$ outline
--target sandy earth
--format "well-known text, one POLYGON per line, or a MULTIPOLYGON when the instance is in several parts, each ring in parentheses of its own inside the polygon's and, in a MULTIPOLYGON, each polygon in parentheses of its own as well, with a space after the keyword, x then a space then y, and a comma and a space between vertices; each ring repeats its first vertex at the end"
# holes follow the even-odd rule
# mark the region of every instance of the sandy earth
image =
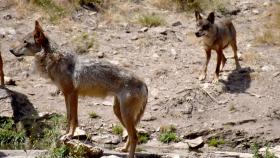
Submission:
MULTIPOLYGON (((261 0, 253 1, 248 0, 244 1, 235 1, 234 9, 242 10, 236 15, 231 16, 237 30, 238 50, 240 57, 241 71, 234 71, 235 67, 232 50, 227 48, 225 54, 228 59, 224 70, 221 74, 219 84, 211 84, 216 62, 216 53, 213 52, 208 71, 207 79, 202 82, 197 79, 205 59, 203 50, 200 41, 194 36, 195 26, 195 20, 194 16, 159 9, 143 2, 134 6, 143 9, 161 14, 167 22, 165 26, 149 28, 147 32, 138 32, 143 27, 138 24, 128 23, 108 24, 102 20, 98 13, 82 10, 73 14, 72 19, 68 18, 61 24, 52 24, 45 20, 41 20, 42 25, 50 37, 67 50, 74 50, 75 44, 72 39, 86 32, 94 37, 96 47, 85 54, 91 57, 104 56, 101 60, 107 60, 131 70, 147 83, 149 90, 149 99, 145 114, 138 127, 151 133, 151 141, 141 146, 144 148, 156 142, 159 147, 164 145, 156 141, 159 135, 158 128, 162 126, 171 124, 176 126, 178 135, 184 139, 202 136, 204 140, 214 137, 222 138, 228 143, 218 147, 221 149, 204 147, 202 150, 248 151, 252 143, 257 142, 262 145, 269 143, 273 146, 279 144, 280 136, 280 83, 280 62, 279 45, 271 44, 257 44, 256 39, 262 31, 263 24, 271 10, 261 0), (180 21, 183 25, 171 26, 176 21, 180 21)), ((40 13, 34 12, 22 12, 15 6, 4 8, 4 2, 0 2, 0 15, 1 23, 0 28, 14 30, 0 39, 2 48, 1 49, 4 62, 4 70, 6 75, 16 80, 16 86, 6 86, 10 89, 27 95, 30 101, 38 112, 48 112, 65 113, 64 99, 62 95, 52 95, 56 90, 55 86, 32 72, 32 58, 17 59, 7 51, 14 45, 16 40, 22 38, 25 34, 33 29, 34 20, 44 16, 40 13), (6 15, 11 15, 11 19, 5 20, 6 15)), ((101 136, 110 133, 112 125, 118 122, 112 111, 112 97, 101 100, 92 98, 79 98, 79 125, 89 133, 101 136), (90 119, 88 113, 93 111, 100 115, 100 119, 90 119)), ((273 0, 270 5, 276 5, 273 0)))

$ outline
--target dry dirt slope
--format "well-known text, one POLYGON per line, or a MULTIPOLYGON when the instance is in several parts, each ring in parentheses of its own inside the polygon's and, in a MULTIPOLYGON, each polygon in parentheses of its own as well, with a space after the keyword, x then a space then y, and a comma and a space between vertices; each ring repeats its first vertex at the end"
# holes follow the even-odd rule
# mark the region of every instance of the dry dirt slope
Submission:
MULTIPOLYGON (((147 82, 149 89, 149 101, 145 115, 138 128, 143 128, 151 134, 151 140, 142 146, 165 146, 157 141, 159 135, 158 128, 162 126, 171 124, 176 126, 177 133, 182 139, 182 143, 186 139, 202 136, 205 141, 215 137, 225 140, 225 144, 218 147, 225 150, 238 151, 247 151, 254 142, 264 145, 268 142, 272 145, 279 144, 280 134, 280 96, 280 76, 279 45, 258 43, 258 37, 264 30, 264 24, 271 13, 271 6, 276 5, 276 1, 254 1, 247 0, 243 1, 231 1, 232 6, 240 11, 237 15, 233 15, 232 18, 238 33, 238 42, 242 71, 235 72, 231 49, 226 50, 226 55, 228 59, 225 69, 221 76, 221 82, 217 84, 211 84, 212 74, 215 64, 215 53, 213 53, 208 72, 208 78, 203 82, 198 81, 199 71, 204 60, 204 54, 198 39, 194 38, 195 22, 194 16, 159 9, 144 0, 139 3, 128 3, 128 8, 140 14, 145 11, 154 13, 164 17, 166 24, 160 27, 149 28, 146 32, 139 32, 142 26, 120 18, 118 24, 105 18, 111 15, 101 16, 100 14, 82 9, 65 19, 59 24, 53 24, 47 21, 41 12, 26 12, 16 6, 4 7, 4 1, 0 3, 0 33, 5 34, 5 37, 1 37, 2 53, 5 63, 4 70, 6 75, 16 80, 18 86, 6 86, 10 89, 26 94, 37 110, 42 111, 64 113, 65 109, 62 95, 50 95, 57 89, 49 82, 31 73, 31 58, 26 58, 19 61, 8 52, 9 48, 13 46, 16 40, 34 28, 34 20, 40 18, 43 26, 47 33, 59 44, 69 50, 80 44, 78 39, 85 34, 89 35, 94 43, 94 48, 89 50, 88 56, 95 57, 104 55, 104 59, 132 70, 147 82), (171 26, 176 21, 180 21, 183 25, 171 26)), ((107 98, 105 101, 88 98, 80 98, 79 113, 80 125, 88 132, 99 136, 110 135, 112 124, 118 123, 112 111, 111 98, 107 98), (88 115, 92 110, 102 117, 98 119, 90 119, 88 115)), ((207 144, 202 150, 208 150, 207 144)), ((171 152, 164 150, 160 152, 171 152)))

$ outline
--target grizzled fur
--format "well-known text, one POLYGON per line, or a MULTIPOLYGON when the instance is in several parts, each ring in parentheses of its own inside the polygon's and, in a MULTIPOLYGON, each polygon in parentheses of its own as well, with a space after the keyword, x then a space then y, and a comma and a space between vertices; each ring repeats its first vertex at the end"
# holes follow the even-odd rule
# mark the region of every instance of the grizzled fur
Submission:
POLYGON ((62 53, 62 51, 58 49, 57 45, 46 36, 38 22, 36 20, 35 25, 35 30, 24 38, 22 44, 15 48, 10 50, 15 56, 27 56, 25 55, 35 56, 35 66, 37 71, 43 76, 51 79, 56 86, 63 92, 67 111, 67 117, 68 123, 67 134, 62 137, 62 140, 68 139, 72 137, 78 124, 77 105, 78 107, 78 95, 87 96, 104 97, 110 95, 114 96, 114 104, 113 109, 115 114, 122 124, 128 131, 128 139, 124 147, 117 149, 126 152, 129 150, 129 158, 133 158, 138 140, 136 126, 143 114, 147 103, 148 95, 148 90, 146 84, 132 73, 129 71, 112 64, 108 62, 76 56, 72 54, 62 53))

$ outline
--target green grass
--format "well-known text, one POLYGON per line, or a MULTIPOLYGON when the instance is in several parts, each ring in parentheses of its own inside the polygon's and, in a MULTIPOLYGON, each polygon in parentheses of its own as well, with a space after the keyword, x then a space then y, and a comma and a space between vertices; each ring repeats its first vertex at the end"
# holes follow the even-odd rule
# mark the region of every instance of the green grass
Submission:
POLYGON ((149 134, 147 133, 138 133, 138 143, 141 144, 147 143, 149 139, 149 134))
POLYGON ((147 15, 143 15, 139 17, 137 21, 139 21, 137 22, 143 26, 150 27, 156 27, 162 25, 164 25, 166 23, 164 19, 159 16, 151 14, 145 14, 147 15))
POLYGON ((212 138, 208 141, 208 145, 214 147, 219 147, 217 146, 221 145, 225 144, 225 140, 222 139, 212 138))
POLYGON ((259 153, 259 149, 260 149, 259 145, 256 143, 255 143, 251 145, 251 153, 253 154, 253 158, 261 158, 262 157, 259 153))
POLYGON ((24 143, 26 139, 25 136, 25 132, 22 130, 18 130, 16 129, 14 121, 10 118, 0 118, 0 146, 8 146, 13 147, 11 146, 16 146, 20 145, 24 143))
POLYGON ((165 132, 161 133, 159 138, 162 143, 179 142, 178 141, 180 140, 176 133, 174 132, 165 132))
POLYGON ((122 135, 123 131, 123 127, 119 125, 114 125, 112 128, 112 133, 118 135, 122 135))
POLYGON ((101 117, 95 112, 90 112, 89 115, 89 117, 93 119, 101 117))
POLYGON ((265 153, 264 158, 277 158, 274 154, 270 152, 268 147, 267 146, 265 153))
POLYGON ((253 158, 277 158, 274 154, 269 151, 269 146, 267 146, 265 151, 264 155, 261 155, 259 152, 260 146, 256 143, 255 143, 251 145, 251 153, 253 154, 253 158))

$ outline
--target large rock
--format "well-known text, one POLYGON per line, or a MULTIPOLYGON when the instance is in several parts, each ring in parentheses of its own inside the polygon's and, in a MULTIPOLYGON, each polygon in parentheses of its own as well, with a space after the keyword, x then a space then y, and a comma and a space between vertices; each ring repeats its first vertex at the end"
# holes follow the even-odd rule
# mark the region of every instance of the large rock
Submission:
POLYGON ((203 141, 202 137, 198 137, 198 138, 186 140, 185 141, 189 146, 190 148, 195 149, 202 147, 204 145, 204 141, 203 141))
POLYGON ((86 144, 86 142, 73 139, 65 142, 64 142, 69 148, 73 149, 82 148, 84 150, 85 154, 85 156, 90 157, 98 157, 102 156, 103 152, 103 150, 101 148, 92 146, 91 144, 86 144))
POLYGON ((13 91, 3 87, 0 87, 0 117, 10 117, 14 118, 15 122, 16 122, 30 118, 36 118, 39 116, 38 115, 34 107, 30 101, 29 101, 27 96, 18 92, 13 91))

